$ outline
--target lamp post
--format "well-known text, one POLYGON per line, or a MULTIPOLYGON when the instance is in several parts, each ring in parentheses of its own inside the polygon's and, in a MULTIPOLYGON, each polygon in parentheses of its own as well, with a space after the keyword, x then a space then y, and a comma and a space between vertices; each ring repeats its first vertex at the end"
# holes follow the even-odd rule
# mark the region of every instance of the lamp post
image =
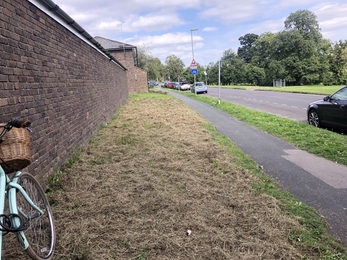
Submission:
POLYGON ((204 62, 204 69, 205 81, 206 85, 208 85, 207 82, 207 73, 206 60, 207 59, 203 58, 204 62))
MULTIPOLYGON (((195 31, 199 30, 197 29, 199 28, 194 28, 190 29, 191 33, 191 37, 192 51, 192 57, 194 61, 194 51, 193 40, 193 36, 192 32, 195 31)), ((196 83, 196 76, 194 73, 194 86, 195 96, 196 94, 196 85, 195 87, 196 83)))

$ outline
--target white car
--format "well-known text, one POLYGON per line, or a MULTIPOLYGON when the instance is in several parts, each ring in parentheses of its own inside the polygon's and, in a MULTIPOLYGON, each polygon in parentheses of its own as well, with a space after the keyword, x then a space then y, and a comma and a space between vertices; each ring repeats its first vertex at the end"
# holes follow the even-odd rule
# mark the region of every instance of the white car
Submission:
POLYGON ((191 87, 190 84, 186 83, 179 86, 181 87, 178 89, 183 90, 190 90, 191 87))

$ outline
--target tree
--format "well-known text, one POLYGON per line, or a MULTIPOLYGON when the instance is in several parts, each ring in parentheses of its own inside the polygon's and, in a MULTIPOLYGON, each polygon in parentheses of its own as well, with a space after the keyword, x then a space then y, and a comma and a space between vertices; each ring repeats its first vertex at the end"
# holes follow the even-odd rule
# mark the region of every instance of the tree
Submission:
POLYGON ((217 85, 219 81, 219 62, 215 63, 210 63, 208 67, 208 84, 213 85, 217 85))
POLYGON ((314 66, 316 65, 315 58, 315 49, 313 44, 311 40, 305 40, 303 36, 296 30, 292 30, 290 31, 283 31, 277 34, 277 40, 278 42, 276 51, 273 56, 274 59, 281 62, 284 65, 285 69, 288 73, 285 77, 286 77, 287 82, 292 82, 296 85, 301 85, 304 76, 315 72, 314 66))
POLYGON ((143 45, 142 47, 138 47, 137 49, 138 59, 138 67, 147 71, 148 71, 148 62, 152 57, 151 48, 150 50, 149 46, 143 45))
POLYGON ((263 83, 264 83, 265 77, 265 70, 262 68, 257 67, 252 65, 253 64, 247 64, 246 67, 246 75, 245 73, 246 78, 246 82, 255 85, 259 85, 263 83))
POLYGON ((340 40, 340 41, 333 44, 332 48, 328 57, 330 68, 330 74, 326 80, 325 78, 325 84, 345 84, 347 80, 347 40, 344 41, 340 40))
POLYGON ((239 47, 237 53, 240 58, 247 63, 250 63, 252 60, 253 55, 254 57, 254 44, 258 38, 259 37, 257 34, 249 33, 239 38, 240 44, 243 47, 239 47))
MULTIPOLYGON (((222 64, 221 71, 221 81, 225 84, 236 84, 245 83, 245 62, 238 57, 238 55, 230 49, 223 53, 223 56, 221 60, 222 64)), ((216 65, 219 66, 219 64, 216 65)))
POLYGON ((156 58, 152 57, 151 50, 149 47, 144 45, 144 46, 138 48, 138 67, 142 69, 147 71, 148 75, 148 79, 155 80, 161 80, 163 76, 164 72, 164 66, 161 62, 159 58, 156 58))
POLYGON ((287 71, 291 73, 291 77, 295 79, 294 83, 297 85, 303 84, 319 83, 322 81, 327 73, 328 68, 327 51, 328 48, 327 41, 322 37, 316 15, 312 12, 307 10, 299 10, 291 14, 285 21, 285 26, 286 32, 281 33, 281 36, 289 36, 281 40, 286 42, 287 47, 291 46, 289 53, 291 53, 290 58, 288 55, 285 60, 287 71), (291 41, 290 37, 295 37, 291 41), (291 33, 287 35, 286 33, 291 33))
POLYGON ((184 63, 181 59, 174 55, 171 55, 167 57, 165 61, 165 70, 164 74, 166 79, 168 79, 172 81, 179 81, 179 78, 182 78, 184 71, 184 63))
POLYGON ((161 62, 159 58, 151 58, 149 59, 148 60, 148 78, 154 80, 161 80, 164 73, 164 66, 161 62))
POLYGON ((304 39, 308 40, 312 40, 318 43, 322 40, 322 36, 320 32, 320 28, 317 20, 317 16, 312 12, 308 10, 299 10, 295 12, 290 14, 288 18, 284 22, 286 30, 290 30, 294 29, 298 31, 303 37, 304 39))
POLYGON ((272 85, 273 79, 280 78, 284 78, 283 72, 284 70, 281 62, 276 62, 274 56, 278 48, 279 42, 277 39, 277 34, 269 32, 260 35, 254 43, 253 42, 254 53, 251 64, 257 67, 262 68, 265 74, 265 78, 263 80, 260 84, 267 85, 272 85))

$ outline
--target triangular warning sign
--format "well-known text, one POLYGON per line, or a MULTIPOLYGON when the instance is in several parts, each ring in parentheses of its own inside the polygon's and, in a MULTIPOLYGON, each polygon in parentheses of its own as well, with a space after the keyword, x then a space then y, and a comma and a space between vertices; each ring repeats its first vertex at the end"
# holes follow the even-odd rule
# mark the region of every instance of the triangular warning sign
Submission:
POLYGON ((194 60, 196 59, 193 59, 190 65, 190 67, 194 67, 198 66, 198 63, 194 60))

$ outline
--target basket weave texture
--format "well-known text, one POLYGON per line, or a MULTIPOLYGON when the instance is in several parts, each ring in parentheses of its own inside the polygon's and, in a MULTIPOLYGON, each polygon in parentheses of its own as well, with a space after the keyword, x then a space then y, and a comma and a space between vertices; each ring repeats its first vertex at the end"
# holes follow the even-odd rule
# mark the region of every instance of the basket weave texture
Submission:
MULTIPOLYGON (((0 159, 1 157, 0 164, 3 169, 4 169, 5 173, 9 173, 20 170, 26 167, 31 163, 30 146, 30 135, 26 128, 17 128, 13 127, 10 131, 6 133, 2 139, 4 141, 0 145, 0 159)), ((0 132, 6 124, 0 122, 0 132)))

